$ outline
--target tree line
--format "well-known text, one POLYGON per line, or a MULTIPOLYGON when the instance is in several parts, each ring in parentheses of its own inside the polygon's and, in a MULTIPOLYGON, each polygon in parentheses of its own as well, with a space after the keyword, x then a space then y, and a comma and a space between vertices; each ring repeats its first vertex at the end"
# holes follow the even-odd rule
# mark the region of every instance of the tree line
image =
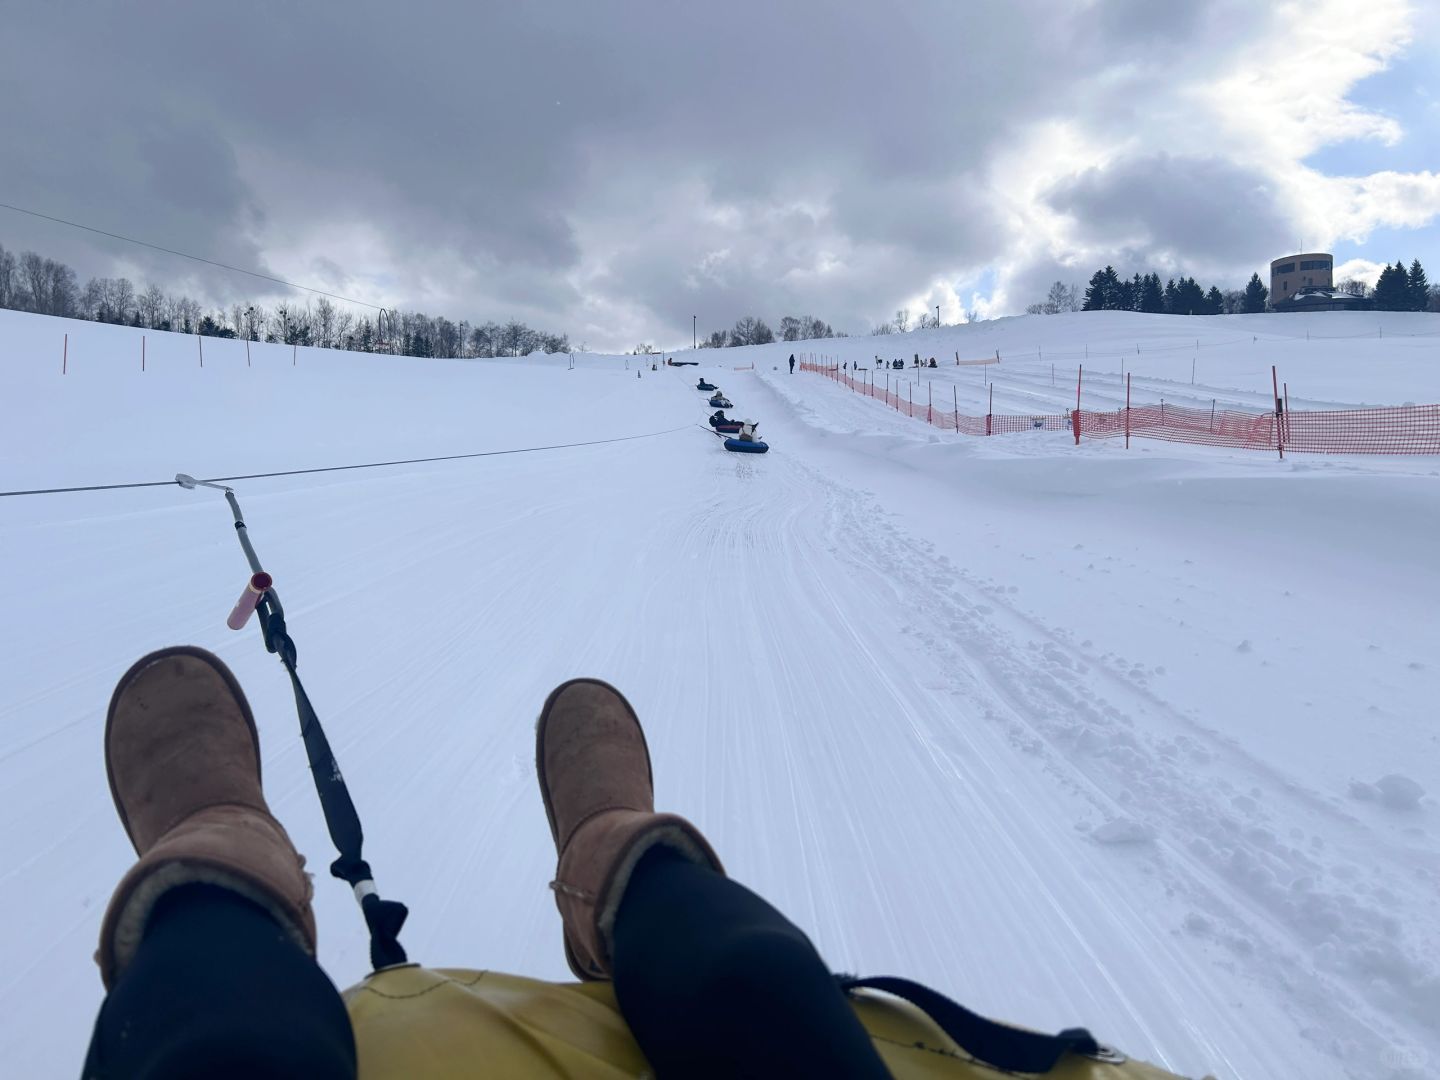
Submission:
MULTIPOLYGON (((1255 272, 1244 289, 1223 291, 1213 285, 1207 290, 1192 277, 1171 278, 1162 286, 1158 273, 1135 274, 1126 280, 1109 265, 1093 274, 1082 296, 1078 286, 1055 281, 1045 300, 1027 306, 1026 314, 1050 314, 1082 310, 1116 310, 1185 315, 1205 315, 1265 312, 1270 291, 1255 272)), ((1429 286, 1424 269, 1416 258, 1408 271, 1400 261, 1384 268, 1373 290, 1365 283, 1351 278, 1336 285, 1337 290, 1370 300, 1370 308, 1381 310, 1440 311, 1440 291, 1429 286)))
POLYGON ((259 304, 237 304, 208 312, 193 298, 168 294, 152 283, 142 293, 126 278, 91 278, 82 288, 70 266, 30 251, 15 254, 0 245, 0 308, 187 334, 429 358, 468 358, 527 355, 533 352, 561 353, 570 351, 568 336, 539 332, 518 321, 471 323, 415 312, 385 311, 376 316, 360 316, 325 297, 301 305, 285 300, 268 309, 259 304))
POLYGON ((715 331, 698 343, 700 348, 720 348, 767 344, 777 340, 790 341, 843 337, 848 335, 834 331, 832 327, 822 320, 809 315, 799 316, 783 316, 778 325, 779 335, 761 318, 750 316, 739 318, 732 329, 715 331))
MULTIPOLYGON (((1379 310, 1402 311, 1440 311, 1440 290, 1429 286, 1425 271, 1417 257, 1412 263, 1408 271, 1398 259, 1394 266, 1386 265, 1369 295, 1372 308, 1379 310)), ((1366 296, 1364 283, 1352 283, 1361 286, 1356 295, 1366 296)))
MULTIPOLYGON (((1158 273, 1135 273, 1129 278, 1121 278, 1111 265, 1093 273, 1080 301, 1073 285, 1066 290, 1066 297, 1072 306, 1061 310, 1076 310, 1075 304, 1079 301, 1079 310, 1121 310, 1160 314, 1203 315, 1263 312, 1268 298, 1268 289, 1257 274, 1253 274, 1245 289, 1224 291, 1213 285, 1206 289, 1190 276, 1168 279, 1163 285, 1158 273)), ((1052 288, 1044 313, 1055 303, 1058 281, 1052 288)))

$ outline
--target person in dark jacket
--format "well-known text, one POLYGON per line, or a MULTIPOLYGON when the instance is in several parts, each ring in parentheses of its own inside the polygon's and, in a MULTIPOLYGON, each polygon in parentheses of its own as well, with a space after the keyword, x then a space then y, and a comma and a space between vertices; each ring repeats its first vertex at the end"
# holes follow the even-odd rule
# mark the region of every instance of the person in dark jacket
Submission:
POLYGON ((792 353, 789 358, 789 365, 790 373, 793 374, 795 366, 795 357, 792 353))

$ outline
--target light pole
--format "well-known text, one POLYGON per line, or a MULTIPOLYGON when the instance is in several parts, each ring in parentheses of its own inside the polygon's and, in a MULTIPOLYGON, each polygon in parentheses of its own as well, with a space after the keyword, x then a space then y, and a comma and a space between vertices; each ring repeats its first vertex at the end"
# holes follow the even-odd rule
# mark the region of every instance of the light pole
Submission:
POLYGON ((936 328, 940 328, 940 305, 936 304, 936 328))
POLYGON ((692 349, 698 348, 698 316, 692 314, 692 349))

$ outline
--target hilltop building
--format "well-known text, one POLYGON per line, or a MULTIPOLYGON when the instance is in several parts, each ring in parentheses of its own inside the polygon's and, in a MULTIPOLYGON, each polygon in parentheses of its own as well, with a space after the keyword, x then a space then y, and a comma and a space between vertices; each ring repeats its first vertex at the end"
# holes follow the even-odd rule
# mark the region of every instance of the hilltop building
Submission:
POLYGON ((1318 286, 1328 289, 1333 288, 1333 259, 1330 253, 1302 253, 1273 260, 1270 266, 1271 280, 1269 297, 1273 306, 1289 299, 1306 286, 1318 286))
POLYGON ((1369 302, 1363 298, 1336 289, 1333 280, 1333 256, 1329 253, 1297 253, 1274 260, 1270 265, 1271 278, 1269 299, 1271 309, 1277 312, 1352 310, 1369 308, 1369 302))

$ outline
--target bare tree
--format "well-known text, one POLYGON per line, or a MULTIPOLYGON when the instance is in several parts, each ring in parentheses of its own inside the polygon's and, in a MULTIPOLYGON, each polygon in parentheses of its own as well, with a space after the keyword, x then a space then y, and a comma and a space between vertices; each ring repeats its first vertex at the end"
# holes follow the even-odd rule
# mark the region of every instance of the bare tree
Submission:
POLYGON ((243 311, 244 321, 243 335, 247 340, 256 341, 260 340, 260 332, 267 320, 267 313, 262 305, 250 305, 243 311))
POLYGON ((78 303, 80 316, 86 319, 99 320, 103 317, 104 293, 102 279, 91 278, 81 292, 78 303))
POLYGON ((737 321, 729 336, 728 344, 733 347, 768 343, 774 341, 773 331, 759 318, 748 316, 737 321))
POLYGON ((1062 281, 1057 280, 1051 286, 1044 303, 1044 314, 1051 314, 1078 311, 1080 307, 1079 285, 1066 286, 1062 281))
POLYGON ((105 321, 120 323, 128 322, 136 305, 136 298, 132 284, 126 277, 105 279, 102 280, 105 314, 105 321))
POLYGON ((316 303, 313 322, 315 334, 315 343, 323 348, 333 348, 335 343, 335 333, 336 311, 335 305, 327 298, 321 297, 316 303))
POLYGON ((166 302, 165 293, 156 285, 152 284, 137 298, 137 305, 142 325, 149 328, 158 328, 166 302))
POLYGON ((14 254, 0 245, 0 309, 7 309, 14 306, 14 296, 16 285, 17 260, 14 254))
POLYGON ((19 274, 26 299, 25 308, 38 313, 45 313, 45 293, 47 280, 43 258, 35 252, 27 251, 21 254, 19 261, 19 274))
POLYGON ((896 330, 900 333, 904 333, 908 332, 909 326, 909 312, 905 309, 898 309, 894 318, 894 325, 896 330))

